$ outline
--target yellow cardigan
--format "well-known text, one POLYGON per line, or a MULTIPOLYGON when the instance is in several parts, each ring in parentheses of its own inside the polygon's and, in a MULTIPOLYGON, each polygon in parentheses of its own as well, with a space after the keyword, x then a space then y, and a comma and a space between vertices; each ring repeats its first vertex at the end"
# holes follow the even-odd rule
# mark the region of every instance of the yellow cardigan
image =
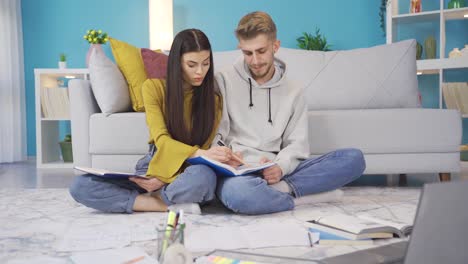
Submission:
MULTIPOLYGON (((150 137, 149 144, 156 144, 157 150, 149 164, 147 175, 151 177, 156 177, 160 180, 166 183, 174 181, 181 172, 185 169, 184 162, 200 148, 199 146, 191 146, 173 139, 166 128, 164 112, 165 110, 165 81, 160 79, 149 79, 143 83, 142 94, 145 108, 147 125, 149 129, 150 137)), ((222 114, 222 103, 221 98, 216 97, 216 106, 215 121, 213 129, 209 138, 201 147, 203 149, 208 149, 216 133, 222 114)), ((184 92, 184 117, 187 127, 191 128, 191 106, 193 91, 189 90, 184 92)))

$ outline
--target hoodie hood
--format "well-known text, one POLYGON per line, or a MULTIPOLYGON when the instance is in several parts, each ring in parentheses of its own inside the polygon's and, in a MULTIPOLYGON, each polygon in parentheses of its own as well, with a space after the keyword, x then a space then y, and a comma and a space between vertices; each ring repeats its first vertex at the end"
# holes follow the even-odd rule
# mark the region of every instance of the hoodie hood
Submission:
POLYGON ((252 89, 266 89, 268 96, 268 117, 267 122, 272 124, 272 120, 271 89, 273 88, 280 87, 283 82, 286 67, 284 62, 274 57, 274 62, 273 67, 276 69, 271 79, 264 84, 260 85, 255 81, 251 74, 247 64, 244 61, 243 57, 234 64, 234 68, 241 78, 242 80, 246 81, 249 87, 249 102, 248 107, 252 108, 254 105, 252 93, 252 89))
POLYGON ((284 76, 286 75, 286 64, 281 60, 275 57, 274 62, 275 72, 272 79, 261 85, 258 84, 254 79, 251 74, 247 64, 244 62, 244 58, 240 57, 234 65, 236 71, 242 79, 246 81, 246 83, 251 83, 253 88, 262 88, 260 89, 274 88, 278 87, 282 84, 284 80, 284 76))

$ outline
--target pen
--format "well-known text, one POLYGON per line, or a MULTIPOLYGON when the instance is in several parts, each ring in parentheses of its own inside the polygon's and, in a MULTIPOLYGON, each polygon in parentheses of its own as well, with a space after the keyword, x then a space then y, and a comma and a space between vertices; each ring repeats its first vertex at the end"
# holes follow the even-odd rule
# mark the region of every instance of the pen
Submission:
POLYGON ((313 247, 313 241, 312 243, 311 233, 310 232, 306 232, 308 233, 309 243, 310 241, 310 246, 313 247))
MULTIPOLYGON (((232 154, 232 155, 236 161, 240 162, 241 164, 239 165, 244 165, 244 161, 239 157, 233 153, 232 154)), ((217 145, 222 146, 226 146, 226 145, 222 140, 218 140, 217 143, 217 145)))

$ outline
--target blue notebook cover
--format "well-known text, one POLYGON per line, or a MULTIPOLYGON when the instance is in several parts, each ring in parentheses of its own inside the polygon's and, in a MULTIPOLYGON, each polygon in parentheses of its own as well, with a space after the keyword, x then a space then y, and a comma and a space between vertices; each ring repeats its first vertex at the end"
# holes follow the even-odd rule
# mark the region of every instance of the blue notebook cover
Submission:
POLYGON ((243 165, 236 168, 231 166, 208 158, 203 156, 198 157, 192 158, 187 159, 187 162, 193 165, 197 164, 201 164, 206 165, 212 168, 218 175, 229 176, 240 176, 257 172, 276 164, 271 162, 269 163, 252 165, 252 164, 243 165))

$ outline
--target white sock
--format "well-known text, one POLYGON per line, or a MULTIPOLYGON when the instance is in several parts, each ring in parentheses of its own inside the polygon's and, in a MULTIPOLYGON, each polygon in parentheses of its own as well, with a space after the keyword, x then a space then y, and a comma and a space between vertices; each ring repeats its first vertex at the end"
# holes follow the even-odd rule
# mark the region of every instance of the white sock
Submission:
POLYGON ((291 194, 292 193, 292 189, 288 183, 287 183, 283 180, 280 181, 280 182, 270 185, 273 188, 281 192, 287 193, 291 194))
POLYGON ((198 203, 183 203, 179 204, 175 204, 168 206, 168 210, 178 212, 182 209, 184 212, 184 213, 201 215, 201 211, 200 207, 198 203))
POLYGON ((297 198, 294 199, 294 202, 295 206, 310 204, 329 202, 338 202, 342 200, 343 195, 343 191, 338 189, 335 190, 326 192, 323 192, 304 196, 297 198))

